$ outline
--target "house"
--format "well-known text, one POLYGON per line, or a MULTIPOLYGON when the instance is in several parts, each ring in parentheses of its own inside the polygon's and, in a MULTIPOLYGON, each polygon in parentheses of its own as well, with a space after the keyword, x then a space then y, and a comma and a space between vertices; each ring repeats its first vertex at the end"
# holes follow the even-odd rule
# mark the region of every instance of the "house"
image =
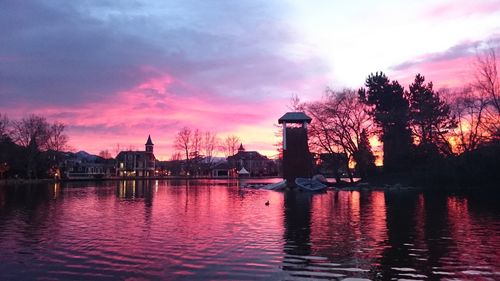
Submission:
POLYGON ((55 178, 78 179, 99 179, 110 178, 116 175, 115 166, 115 161, 112 159, 107 159, 94 155, 88 153, 84 151, 80 151, 76 153, 67 152, 60 156, 65 159, 51 169, 51 173, 55 178))
POLYGON ((260 176, 277 175, 277 170, 276 163, 272 160, 262 155, 256 151, 246 151, 241 143, 237 153, 227 158, 227 162, 231 168, 236 168, 237 171, 241 171, 243 169, 249 173, 249 176, 260 176))
POLYGON ((215 165, 211 170, 211 176, 214 178, 223 178, 234 177, 234 169, 231 169, 231 168, 227 162, 220 162, 216 164, 215 165))
POLYGON ((116 156, 117 176, 124 177, 151 177, 156 175, 156 159, 153 152, 154 145, 149 135, 147 141, 145 145, 145 151, 122 151, 116 156))
POLYGON ((90 162, 80 159, 74 158, 65 160, 61 166, 63 171, 62 175, 59 175, 59 172, 55 172, 54 176, 60 178, 61 176, 68 179, 101 179, 110 178, 115 175, 115 166, 113 160, 102 159, 101 161, 90 162))

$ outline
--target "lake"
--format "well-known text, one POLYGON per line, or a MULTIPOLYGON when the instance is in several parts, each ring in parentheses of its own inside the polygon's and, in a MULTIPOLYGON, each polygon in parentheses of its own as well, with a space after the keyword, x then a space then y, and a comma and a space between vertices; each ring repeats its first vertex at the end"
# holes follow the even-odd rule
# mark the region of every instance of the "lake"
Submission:
POLYGON ((124 280, 332 280, 352 279, 391 280, 454 279, 499 280, 500 276, 500 207, 497 196, 461 196, 437 192, 399 191, 330 191, 320 194, 297 192, 279 192, 243 188, 238 181, 195 180, 145 181, 72 182, 32 185, 0 186, 0 280, 28 280, 39 279, 62 280, 124 280))

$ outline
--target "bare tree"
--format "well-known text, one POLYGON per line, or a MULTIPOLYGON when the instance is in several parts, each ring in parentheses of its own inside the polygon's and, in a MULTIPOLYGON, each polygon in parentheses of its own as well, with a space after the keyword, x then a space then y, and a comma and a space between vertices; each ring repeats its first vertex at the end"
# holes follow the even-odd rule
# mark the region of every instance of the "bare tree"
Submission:
POLYGON ((8 117, 4 114, 1 114, 0 112, 0 140, 8 136, 9 135, 8 133, 9 121, 8 117))
POLYGON ((203 136, 202 147, 202 152, 203 154, 206 158, 209 165, 212 165, 214 155, 218 146, 219 141, 216 134, 209 131, 206 131, 203 136))
POLYGON ((498 49, 490 48, 476 56, 475 69, 474 73, 475 79, 473 86, 474 89, 480 93, 477 94, 484 98, 486 103, 483 112, 483 122, 481 124, 488 133, 490 137, 500 138, 500 75, 499 71, 500 65, 500 59, 498 56, 498 49))
POLYGON ((345 154, 348 160, 360 161, 360 159, 355 159, 359 153, 360 144, 365 137, 363 135, 369 135, 372 130, 372 121, 366 110, 366 105, 358 99, 357 94, 354 90, 346 89, 339 92, 327 89, 324 99, 318 102, 307 104, 306 107, 307 113, 314 119, 309 128, 310 143, 313 150, 326 152, 331 154, 338 153, 345 154))
POLYGON ((455 152, 462 153, 474 150, 487 139, 487 133, 482 129, 484 120, 484 113, 487 106, 487 101, 482 92, 475 92, 470 88, 465 88, 454 94, 454 99, 451 104, 451 109, 457 121, 457 127, 453 132, 451 137, 455 145, 455 152))
POLYGON ((305 109, 305 104, 302 102, 297 94, 292 94, 292 95, 290 99, 289 104, 287 107, 290 109, 288 110, 297 111, 304 111, 305 109))
POLYGON ((178 161, 182 160, 182 154, 180 152, 176 152, 172 154, 170 158, 170 161, 178 161))
POLYGON ((112 157, 110 152, 106 149, 104 150, 103 150, 99 152, 99 156, 105 159, 111 159, 112 157))
POLYGON ((187 127, 183 127, 177 134, 174 144, 175 149, 176 149, 184 153, 187 167, 189 168, 189 164, 191 152, 192 144, 192 133, 191 129, 187 127))
POLYGON ((202 146, 202 137, 203 137, 201 132, 199 129, 195 129, 192 134, 191 141, 191 152, 192 158, 196 158, 201 154, 202 146))
POLYGON ((229 136, 227 136, 224 140, 222 144, 222 149, 226 158, 233 155, 237 152, 239 144, 240 144, 240 140, 237 136, 233 135, 229 136))
POLYGON ((488 102, 494 109, 500 115, 500 78, 498 70, 500 62, 500 59, 497 55, 497 49, 491 48, 476 56, 475 82, 474 86, 488 97, 488 102))
POLYGON ((31 144, 33 144, 38 148, 46 148, 48 143, 49 135, 49 125, 45 118, 41 116, 34 115, 30 115, 30 116, 19 121, 13 121, 13 138, 15 142, 22 146, 27 147, 31 144))
POLYGON ((24 146, 26 148, 26 174, 28 178, 36 177, 38 176, 39 160, 40 151, 46 149, 47 149, 48 140, 50 136, 50 125, 43 116, 31 115, 30 116, 19 121, 12 122, 13 126, 12 134, 13 140, 19 145, 24 146))
POLYGON ((115 153, 115 157, 122 151, 121 149, 121 145, 118 143, 117 143, 114 148, 113 151, 115 153))
POLYGON ((67 147, 68 137, 64 134, 65 126, 64 124, 56 121, 51 125, 50 125, 48 134, 47 145, 47 149, 53 150, 59 152, 65 150, 67 147))
POLYGON ((366 113, 366 105, 358 100, 357 94, 354 90, 346 89, 340 92, 336 92, 328 88, 324 100, 319 102, 313 103, 307 105, 307 112, 314 117, 314 121, 311 125, 310 132, 311 130, 313 145, 320 149, 324 150, 331 153, 341 151, 347 152, 350 155, 357 151, 363 129, 368 134, 372 132, 372 124, 370 116, 366 113))

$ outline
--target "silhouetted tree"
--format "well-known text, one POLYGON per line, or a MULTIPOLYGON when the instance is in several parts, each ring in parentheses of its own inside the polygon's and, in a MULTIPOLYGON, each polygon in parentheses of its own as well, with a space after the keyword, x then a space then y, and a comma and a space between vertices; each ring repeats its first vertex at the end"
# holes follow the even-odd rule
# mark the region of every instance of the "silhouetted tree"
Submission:
POLYGON ((195 129, 192 134, 191 143, 191 152, 192 158, 196 158, 197 157, 201 154, 202 146, 202 137, 203 137, 201 132, 199 129, 195 129))
POLYGON ((107 149, 100 151, 98 155, 100 157, 104 159, 111 159, 112 157, 110 153, 107 149))
POLYGON ((64 134, 65 126, 65 124, 56 121, 48 128, 47 149, 52 150, 58 152, 65 151, 63 150, 67 149, 68 136, 64 134))
POLYGON ((120 144, 118 143, 114 146, 113 150, 115 157, 122 151, 122 148, 120 144))
POLYGON ((289 105, 287 106, 290 110, 295 112, 304 111, 306 106, 305 103, 301 102, 300 97, 296 94, 292 94, 291 99, 290 97, 289 105))
POLYGON ((361 178, 365 178, 374 175, 376 170, 375 161, 375 156, 373 155, 366 130, 363 129, 360 135, 360 138, 358 146, 358 150, 353 154, 356 164, 355 168, 357 172, 361 178))
POLYGON ((450 110, 449 106, 445 101, 441 99, 439 93, 434 91, 432 82, 425 84, 425 77, 419 74, 417 74, 413 83, 409 86, 409 90, 406 94, 410 108, 410 122, 412 130, 418 144, 418 149, 427 151, 424 153, 437 153, 439 151, 448 155, 452 155, 452 147, 445 135, 450 130, 456 127, 456 122, 450 114, 450 110))
POLYGON ((477 95, 481 95, 486 102, 483 114, 483 119, 482 126, 487 132, 490 138, 500 141, 500 75, 499 71, 500 65, 500 59, 498 56, 498 49, 490 48, 478 54, 476 58, 475 71, 474 75, 476 79, 472 85, 474 90, 478 91, 477 95))
MULTIPOLYGON (((347 89, 339 92, 327 89, 324 100, 305 105, 307 113, 314 119, 309 127, 309 138, 312 149, 321 152, 327 152, 331 154, 339 153, 345 155, 348 161, 353 160, 357 162, 358 151, 360 147, 362 132, 368 133, 372 126, 371 118, 366 111, 366 105, 361 102, 358 98, 355 91, 347 89)), ((345 167, 351 177, 348 167, 345 167)))
POLYGON ((485 109, 487 106, 487 101, 483 94, 479 92, 475 92, 470 88, 465 88, 453 94, 454 98, 451 104, 451 110, 457 120, 457 127, 454 131, 452 137, 455 144, 455 148, 456 152, 461 153, 469 152, 476 149, 487 140, 487 134, 483 129, 484 115, 485 109))
POLYGON ((209 166, 212 166, 213 162, 213 158, 216 152, 217 147, 219 146, 219 142, 220 142, 216 134, 209 131, 206 131, 203 135, 202 148, 202 152, 209 166))
POLYGON ((49 129, 50 125, 43 116, 31 115, 30 116, 21 120, 13 122, 13 128, 12 135, 15 142, 24 147, 27 147, 31 144, 35 143, 37 148, 46 148, 50 134, 49 129))
POLYGON ((1 114, 0 112, 0 140, 1 140, 8 137, 9 136, 9 132, 8 127, 9 129, 9 120, 8 118, 5 114, 1 114))
POLYGON ((58 160, 57 155, 65 146, 67 142, 67 136, 63 133, 65 128, 64 124, 56 122, 50 125, 45 118, 46 117, 35 115, 31 115, 18 121, 13 122, 12 138, 16 143, 25 148, 25 156, 27 168, 26 173, 29 178, 33 177, 37 178, 39 174, 47 172, 49 168, 56 164, 58 160), (41 151, 48 151, 42 154, 41 151))
POLYGON ((395 172, 404 170, 408 168, 411 156, 412 144, 411 131, 409 127, 409 105, 404 96, 404 88, 396 81, 391 81, 382 72, 374 74, 370 74, 365 83, 366 89, 360 89, 359 94, 361 99, 367 104, 373 107, 369 112, 373 117, 375 122, 379 127, 381 131, 381 140, 384 144, 383 148, 384 154, 384 170, 388 172, 395 172))
POLYGON ((235 154, 236 154, 237 151, 240 144, 240 140, 237 136, 233 135, 230 135, 225 138, 222 144, 222 151, 223 151, 226 158, 235 154))
POLYGON ((192 133, 191 129, 187 127, 183 127, 178 133, 175 139, 174 147, 178 150, 179 150, 183 152, 185 156, 186 166, 186 172, 189 172, 191 167, 190 166, 190 160, 192 144, 192 133))

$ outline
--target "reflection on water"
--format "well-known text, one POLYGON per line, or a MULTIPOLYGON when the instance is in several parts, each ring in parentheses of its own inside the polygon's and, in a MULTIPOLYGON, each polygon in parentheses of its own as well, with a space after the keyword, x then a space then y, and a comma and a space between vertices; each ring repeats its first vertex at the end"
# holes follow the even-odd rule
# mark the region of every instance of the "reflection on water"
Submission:
POLYGON ((423 280, 428 279, 500 279, 500 237, 500 208, 495 197, 469 197, 409 192, 330 191, 323 194, 292 192, 283 193, 242 188, 238 181, 125 181, 7 186, 0 187, 0 280, 61 279, 111 279, 224 280, 322 280, 350 278, 423 280), (263 205, 269 199, 270 206, 263 205))

